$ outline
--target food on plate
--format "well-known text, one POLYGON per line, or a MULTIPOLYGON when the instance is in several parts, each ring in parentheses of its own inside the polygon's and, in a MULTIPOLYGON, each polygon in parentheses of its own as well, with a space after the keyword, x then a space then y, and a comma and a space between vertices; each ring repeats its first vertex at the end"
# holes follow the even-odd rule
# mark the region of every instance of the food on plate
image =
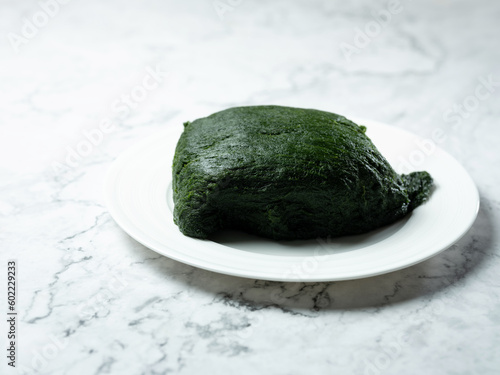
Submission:
POLYGON ((332 237, 364 233, 396 221, 404 217, 428 198, 433 182, 432 177, 424 171, 398 175, 365 134, 366 128, 358 125, 342 116, 324 111, 278 106, 249 106, 232 108, 184 124, 184 130, 177 144, 173 165, 174 221, 185 235, 198 238, 207 238, 219 230, 236 229, 278 240, 308 239, 318 237, 332 237))

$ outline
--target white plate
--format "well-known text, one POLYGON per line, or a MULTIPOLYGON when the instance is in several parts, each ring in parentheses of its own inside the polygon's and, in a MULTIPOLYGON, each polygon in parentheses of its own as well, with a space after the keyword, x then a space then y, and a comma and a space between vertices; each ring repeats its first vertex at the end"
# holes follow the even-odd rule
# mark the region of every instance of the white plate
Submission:
POLYGON ((242 277, 282 281, 329 281, 362 278, 386 273, 416 264, 446 249, 464 235, 474 222, 479 208, 479 196, 474 183, 462 166, 448 154, 421 138, 400 129, 372 121, 358 121, 367 126, 367 134, 385 157, 398 172, 409 172, 401 169, 411 164, 413 170, 426 170, 434 177, 435 187, 429 200, 404 219, 390 226, 363 235, 324 240, 278 242, 237 232, 219 234, 213 241, 194 239, 183 235, 173 222, 173 208, 171 184, 171 166, 176 143, 182 130, 182 126, 164 132, 144 140, 121 155, 113 164, 107 176, 105 194, 109 211, 116 222, 133 238, 154 251, 181 262, 211 271, 242 277))

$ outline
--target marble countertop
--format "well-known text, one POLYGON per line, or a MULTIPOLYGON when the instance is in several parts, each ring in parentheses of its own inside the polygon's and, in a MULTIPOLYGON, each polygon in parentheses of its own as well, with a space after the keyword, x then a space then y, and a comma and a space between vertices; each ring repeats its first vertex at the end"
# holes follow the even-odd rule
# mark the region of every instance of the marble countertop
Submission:
MULTIPOLYGON (((1 280, 6 281, 7 259, 18 260, 18 333, 16 369, 10 368, 4 355, 0 362, 1 374, 298 374, 499 374, 500 362, 500 250, 497 229, 500 218, 499 179, 500 49, 498 44, 500 3, 492 0, 354 1, 288 1, 236 0, 150 1, 6 0, 1 4, 0 79, 0 228, 1 280), (471 230, 448 250, 418 265, 378 277, 344 282, 286 283, 237 278, 205 271, 162 257, 129 238, 110 217, 103 201, 103 180, 112 161, 135 142, 162 130, 234 105, 274 104, 316 108, 385 122, 430 139, 441 128, 438 145, 460 161, 477 184, 482 199, 479 215, 471 230)), ((6 340, 6 285, 1 285, 2 341, 6 340)))

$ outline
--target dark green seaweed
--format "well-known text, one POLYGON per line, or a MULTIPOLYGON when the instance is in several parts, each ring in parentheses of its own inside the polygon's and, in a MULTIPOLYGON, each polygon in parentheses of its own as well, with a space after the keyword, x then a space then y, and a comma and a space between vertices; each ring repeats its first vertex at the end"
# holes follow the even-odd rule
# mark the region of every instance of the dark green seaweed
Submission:
POLYGON ((398 175, 365 134, 366 129, 339 115, 318 110, 273 106, 255 106, 231 108, 185 124, 184 131, 178 142, 173 162, 174 220, 183 234, 203 239, 222 229, 236 229, 279 240, 287 240, 358 234, 392 223, 405 216, 428 198, 433 178, 426 172, 415 172, 408 175, 398 175))

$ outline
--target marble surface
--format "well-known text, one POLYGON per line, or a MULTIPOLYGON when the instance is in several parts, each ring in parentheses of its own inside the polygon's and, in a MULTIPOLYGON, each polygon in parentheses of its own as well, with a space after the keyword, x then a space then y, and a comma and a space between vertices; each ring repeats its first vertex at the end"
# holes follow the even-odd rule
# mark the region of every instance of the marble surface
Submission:
MULTIPOLYGON (((18 291, 19 333, 17 370, 10 369, 2 355, 1 374, 297 374, 498 374, 500 366, 500 251, 497 230, 500 217, 499 177, 500 51, 498 42, 500 2, 491 0, 360 1, 264 1, 260 0, 184 1, 2 1, 0 16, 1 38, 0 55, 0 228, 1 280, 6 279, 6 260, 13 257, 19 261, 18 291), (382 276, 347 282, 285 283, 235 278, 197 269, 158 255, 129 238, 110 217, 103 202, 103 180, 112 160, 134 143, 159 131, 231 106, 267 103, 317 108, 386 122, 428 138, 459 160, 476 182, 481 196, 481 210, 471 230, 454 246, 421 264, 382 276)), ((6 310, 5 285, 1 285, 1 314, 6 310)), ((3 315, 0 332, 8 330, 3 315)))

